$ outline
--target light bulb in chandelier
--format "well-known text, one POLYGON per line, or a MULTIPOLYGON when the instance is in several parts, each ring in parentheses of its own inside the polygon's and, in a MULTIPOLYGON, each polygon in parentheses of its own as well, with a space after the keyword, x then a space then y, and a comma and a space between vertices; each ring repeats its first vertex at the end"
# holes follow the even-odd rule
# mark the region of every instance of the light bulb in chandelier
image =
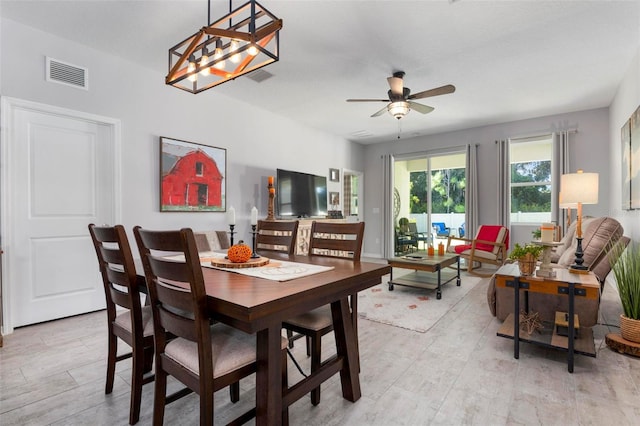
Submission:
POLYGON ((222 45, 222 41, 219 39, 217 40, 216 41, 216 47, 214 51, 213 58, 215 62, 214 67, 218 69, 224 69, 225 65, 225 61, 221 59, 223 55, 222 45))
POLYGON ((238 41, 234 40, 231 40, 229 50, 233 55, 230 57, 230 61, 234 63, 239 63, 241 58, 239 53, 236 53, 239 47, 238 41))
POLYGON ((196 65, 195 61, 195 57, 193 56, 194 55, 190 56, 189 61, 187 68, 187 74, 189 74, 188 79, 189 81, 194 82, 197 80, 197 73, 195 73, 196 65))
POLYGON ((201 69, 200 74, 204 76, 206 76, 210 74, 210 67, 206 66, 209 60, 208 51, 206 47, 202 50, 202 55, 200 61, 200 65, 201 69))
POLYGON ((247 54, 251 56, 255 56, 258 55, 259 51, 257 47, 253 44, 249 44, 251 45, 247 48, 247 54))

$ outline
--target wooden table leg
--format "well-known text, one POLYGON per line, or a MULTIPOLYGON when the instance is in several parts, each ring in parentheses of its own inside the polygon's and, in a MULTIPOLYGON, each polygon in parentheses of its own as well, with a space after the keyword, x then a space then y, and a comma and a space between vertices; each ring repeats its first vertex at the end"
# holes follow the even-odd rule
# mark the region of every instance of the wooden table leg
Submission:
POLYGON ((257 333, 257 361, 256 384, 256 425, 280 425, 282 421, 282 367, 281 344, 281 323, 262 330, 257 333))
POLYGON ((343 298, 331 304, 334 327, 334 332, 336 341, 337 355, 344 359, 344 365, 340 372, 343 397, 352 402, 357 401, 361 396, 361 389, 359 379, 359 362, 358 351, 351 319, 349 305, 347 298, 343 298))
POLYGON ((573 374, 574 368, 574 349, 575 343, 574 314, 575 310, 574 306, 575 300, 575 284, 571 282, 568 285, 569 294, 568 295, 568 332, 567 336, 568 342, 567 358, 568 364, 568 371, 573 374))

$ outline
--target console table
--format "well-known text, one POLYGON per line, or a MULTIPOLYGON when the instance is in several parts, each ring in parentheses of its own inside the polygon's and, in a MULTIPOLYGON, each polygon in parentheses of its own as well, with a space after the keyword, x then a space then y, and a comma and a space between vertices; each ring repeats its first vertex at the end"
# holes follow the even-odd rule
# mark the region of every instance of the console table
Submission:
POLYGON ((572 373, 574 369, 574 353, 595 357, 596 355, 592 327, 580 327, 577 337, 575 333, 574 314, 575 314, 574 303, 575 297, 583 297, 589 299, 599 299, 600 285, 595 275, 591 271, 587 274, 574 274, 565 269, 555 269, 556 277, 521 276, 517 263, 503 265, 495 274, 496 287, 510 288, 514 289, 514 312, 507 317, 497 333, 498 336, 514 339, 514 358, 519 359, 519 342, 523 341, 567 351, 568 372, 572 373), (528 314, 528 292, 554 294, 560 297, 568 297, 568 336, 558 335, 554 322, 549 323, 543 322, 544 327, 540 330, 530 333, 520 333, 520 291, 524 291, 524 311, 528 314))

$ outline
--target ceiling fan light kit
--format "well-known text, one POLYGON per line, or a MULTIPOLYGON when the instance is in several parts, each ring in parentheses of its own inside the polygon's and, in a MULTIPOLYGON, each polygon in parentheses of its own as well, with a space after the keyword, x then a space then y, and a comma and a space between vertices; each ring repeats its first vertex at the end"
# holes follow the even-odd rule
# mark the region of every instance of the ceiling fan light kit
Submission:
POLYGON ((386 111, 398 120, 402 118, 412 110, 425 114, 430 113, 435 108, 415 102, 412 100, 442 95, 455 92, 455 86, 451 85, 447 85, 420 92, 412 95, 410 88, 404 87, 403 78, 405 74, 403 71, 395 71, 392 77, 387 78, 390 89, 387 93, 389 99, 347 99, 347 102, 388 102, 388 105, 370 116, 377 117, 381 115, 386 111))
POLYGON ((409 107, 409 103, 404 101, 394 102, 390 103, 387 107, 388 112, 394 117, 399 120, 409 113, 410 109, 409 107))
POLYGON ((211 24, 210 15, 211 0, 209 0, 208 26, 203 27, 196 33, 169 49, 169 72, 165 79, 166 84, 195 94, 229 81, 279 60, 279 32, 284 22, 254 0, 250 0, 233 11, 231 0, 229 4, 229 13, 211 24))

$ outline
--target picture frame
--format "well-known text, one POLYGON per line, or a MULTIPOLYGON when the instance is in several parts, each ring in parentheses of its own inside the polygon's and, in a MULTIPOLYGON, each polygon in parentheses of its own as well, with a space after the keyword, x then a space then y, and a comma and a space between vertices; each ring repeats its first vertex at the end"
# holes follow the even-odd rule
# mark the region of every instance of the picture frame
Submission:
POLYGON ((335 207, 340 205, 340 193, 338 192, 329 192, 329 203, 332 208, 336 208, 335 207))
POLYGON ((160 212, 226 212, 226 149, 167 137, 161 136, 159 150, 160 154, 159 175, 159 206, 160 212))
POLYGON ((329 171, 329 180, 332 182, 339 182, 340 180, 340 173, 338 169, 330 168, 329 171))
POLYGON ((640 161, 637 160, 640 158, 640 105, 634 112, 621 129, 621 142, 622 165, 621 170, 622 174, 621 178, 623 186, 621 195, 622 207, 623 210, 633 210, 640 209, 640 161))

